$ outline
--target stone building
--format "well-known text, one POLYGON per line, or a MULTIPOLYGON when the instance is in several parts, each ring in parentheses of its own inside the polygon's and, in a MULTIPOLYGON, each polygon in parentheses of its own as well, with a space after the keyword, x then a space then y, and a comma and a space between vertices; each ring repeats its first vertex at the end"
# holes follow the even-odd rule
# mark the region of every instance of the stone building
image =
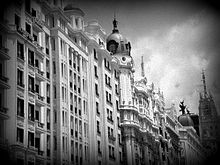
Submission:
POLYGON ((131 52, 131 43, 119 32, 116 17, 113 21, 113 29, 111 34, 107 35, 99 23, 95 20, 84 23, 85 12, 73 5, 60 0, 21 0, 5 6, 1 16, 0 31, 0 118, 0 138, 1 152, 8 156, 11 161, 17 164, 100 164, 180 164, 182 156, 182 142, 194 141, 185 138, 185 133, 194 136, 193 132, 187 128, 183 128, 177 119, 174 107, 165 108, 163 93, 155 87, 153 83, 149 83, 145 75, 143 57, 141 62, 142 76, 140 80, 134 80, 134 63, 131 52))

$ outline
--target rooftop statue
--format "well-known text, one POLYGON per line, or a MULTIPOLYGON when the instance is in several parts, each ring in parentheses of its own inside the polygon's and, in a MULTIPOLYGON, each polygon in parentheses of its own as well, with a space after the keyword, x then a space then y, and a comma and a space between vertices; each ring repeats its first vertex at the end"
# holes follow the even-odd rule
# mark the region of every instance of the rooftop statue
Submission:
POLYGON ((180 109, 180 111, 183 113, 181 114, 185 114, 186 105, 184 105, 184 101, 185 100, 181 101, 179 105, 180 109))

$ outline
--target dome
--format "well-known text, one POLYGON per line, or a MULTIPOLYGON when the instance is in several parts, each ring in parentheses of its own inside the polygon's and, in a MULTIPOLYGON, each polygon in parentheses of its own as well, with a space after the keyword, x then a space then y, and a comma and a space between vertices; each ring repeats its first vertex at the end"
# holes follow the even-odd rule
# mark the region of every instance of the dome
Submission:
POLYGON ((73 4, 69 4, 64 7, 64 11, 72 11, 76 12, 82 16, 86 15, 85 14, 80 8, 78 8, 73 4))
POLYGON ((182 126, 194 126, 193 120, 191 118, 189 114, 183 114, 179 116, 178 119, 178 120, 182 126))
POLYGON ((127 39, 125 38, 120 34, 118 29, 117 28, 117 22, 114 18, 113 24, 113 28, 112 33, 108 36, 106 41, 107 43, 107 50, 111 52, 112 54, 121 53, 128 53, 126 54, 130 55, 131 45, 130 47, 130 42, 127 42, 127 39))

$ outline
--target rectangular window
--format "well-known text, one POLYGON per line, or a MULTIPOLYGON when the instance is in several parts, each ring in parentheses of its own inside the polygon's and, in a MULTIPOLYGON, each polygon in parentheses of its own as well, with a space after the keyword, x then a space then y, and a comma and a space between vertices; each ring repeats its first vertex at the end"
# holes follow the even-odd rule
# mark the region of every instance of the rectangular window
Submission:
POLYGON ((47 114, 46 119, 47 129, 50 130, 50 109, 47 109, 47 113, 46 116, 47 114))
POLYGON ((100 130, 100 124, 98 120, 97 123, 97 133, 100 134, 101 133, 100 130))
POLYGON ((46 54, 49 55, 49 35, 47 34, 45 34, 45 44, 46 50, 46 54))
POLYGON ((34 146, 34 133, 28 131, 28 146, 34 146))
POLYGON ((26 30, 30 35, 31 33, 31 27, 28 23, 24 24, 26 25, 26 30))
POLYGON ((96 110, 97 114, 100 114, 99 108, 99 104, 100 103, 96 102, 96 110))
POLYGON ((51 46, 53 51, 55 51, 55 38, 52 37, 51 40, 51 46))
POLYGON ((35 62, 34 56, 34 52, 29 49, 28 50, 28 64, 32 66, 34 66, 34 60, 35 62))
POLYGON ((94 66, 95 77, 98 78, 98 75, 97 66, 94 66))
POLYGON ((17 115, 20 116, 24 117, 24 100, 19 98, 17 98, 17 115))
POLYGON ((20 26, 20 17, 19 16, 15 14, 15 23, 17 30, 20 26))
POLYGON ((34 105, 29 103, 28 104, 28 119, 32 121, 34 121, 35 120, 34 115, 35 114, 34 109, 34 105))
POLYGON ((99 96, 98 88, 98 84, 95 84, 95 88, 96 96, 99 96))
POLYGON ((34 93, 35 92, 34 87, 35 86, 34 83, 34 78, 30 76, 28 76, 28 90, 34 93))
POLYGON ((23 75, 23 71, 22 71, 19 69, 17 69, 17 85, 22 86, 20 87, 24 87, 23 78, 24 78, 23 75))
POLYGON ((24 60, 24 45, 18 42, 17 43, 17 57, 23 60, 24 60))
POLYGON ((97 60, 98 60, 98 58, 96 50, 94 49, 93 51, 94 55, 94 59, 97 60))
POLYGON ((20 128, 17 128, 17 142, 23 143, 24 137, 24 130, 20 128))
POLYGON ((25 0, 25 11, 29 13, 30 15, 31 11, 31 4, 30 0, 25 0))
POLYGON ((101 154, 101 143, 98 139, 97 143, 98 145, 98 153, 101 154))
POLYGON ((49 79, 50 79, 50 63, 48 59, 46 59, 46 78, 49 79))
POLYGON ((50 104, 50 86, 51 85, 47 84, 47 89, 46 87, 47 91, 47 103, 50 104))

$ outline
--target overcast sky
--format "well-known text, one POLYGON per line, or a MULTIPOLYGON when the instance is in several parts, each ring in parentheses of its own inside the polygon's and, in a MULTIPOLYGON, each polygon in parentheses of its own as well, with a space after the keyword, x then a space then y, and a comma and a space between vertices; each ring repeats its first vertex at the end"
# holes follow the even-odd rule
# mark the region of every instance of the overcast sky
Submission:
POLYGON ((75 0, 76 5, 82 9, 85 13, 85 21, 96 19, 105 30, 107 34, 110 34, 112 29, 112 22, 115 11, 116 17, 119 22, 118 26, 120 33, 124 35, 131 43, 132 49, 132 55, 135 65, 135 79, 137 80, 140 76, 141 72, 140 70, 141 56, 144 56, 145 72, 149 83, 154 82, 156 86, 160 88, 163 92, 165 97, 166 107, 170 107, 171 103, 175 103, 177 109, 180 101, 184 99, 186 104, 191 112, 198 113, 199 93, 203 91, 201 77, 202 69, 205 69, 207 87, 211 92, 218 107, 220 107, 220 90, 218 72, 220 64, 219 51, 220 47, 219 28, 220 18, 214 5, 199 1, 160 1, 156 0, 152 1, 119 1, 115 1, 111 0, 107 1, 102 0, 96 1, 91 1, 75 0))

